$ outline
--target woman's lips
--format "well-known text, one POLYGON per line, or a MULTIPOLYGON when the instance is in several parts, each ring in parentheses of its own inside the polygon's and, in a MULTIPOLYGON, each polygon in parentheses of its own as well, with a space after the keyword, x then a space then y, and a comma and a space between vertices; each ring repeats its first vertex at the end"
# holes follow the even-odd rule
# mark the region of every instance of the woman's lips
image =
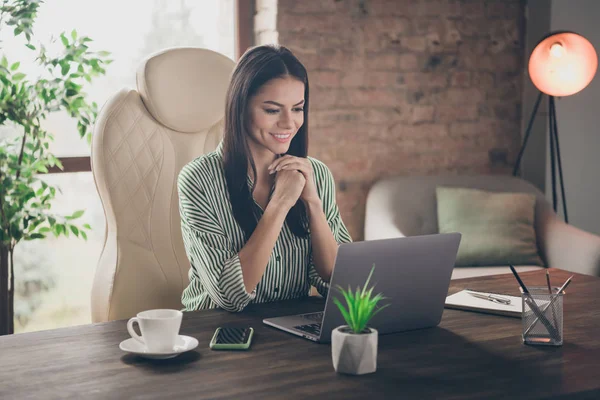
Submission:
POLYGON ((281 143, 285 143, 289 141, 292 136, 292 134, 291 133, 285 134, 278 134, 270 133, 273 138, 277 141, 281 143))

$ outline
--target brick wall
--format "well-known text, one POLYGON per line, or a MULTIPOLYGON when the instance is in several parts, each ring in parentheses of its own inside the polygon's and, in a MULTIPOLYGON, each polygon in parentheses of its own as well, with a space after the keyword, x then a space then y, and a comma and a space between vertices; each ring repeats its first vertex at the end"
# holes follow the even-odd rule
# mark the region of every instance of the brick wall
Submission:
POLYGON ((521 94, 523 63, 523 5, 517 0, 278 0, 276 14, 279 43, 290 48, 308 68, 311 87, 310 154, 326 163, 332 171, 338 186, 338 201, 342 216, 354 240, 362 240, 366 196, 374 181, 388 176, 451 173, 509 174, 520 145, 521 94))

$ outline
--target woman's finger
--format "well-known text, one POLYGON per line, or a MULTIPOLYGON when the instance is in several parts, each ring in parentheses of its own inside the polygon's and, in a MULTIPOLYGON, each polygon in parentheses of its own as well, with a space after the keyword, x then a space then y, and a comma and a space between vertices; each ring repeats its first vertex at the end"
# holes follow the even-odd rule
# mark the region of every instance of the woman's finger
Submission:
POLYGON ((275 169, 271 170, 271 173, 274 173, 283 169, 300 169, 306 172, 306 173, 310 173, 311 172, 311 168, 309 164, 298 160, 288 160, 290 161, 280 163, 275 169))
POLYGON ((290 155, 286 155, 277 159, 271 163, 268 168, 269 170, 273 170, 279 165, 283 162, 288 160, 297 158, 297 157, 290 155))

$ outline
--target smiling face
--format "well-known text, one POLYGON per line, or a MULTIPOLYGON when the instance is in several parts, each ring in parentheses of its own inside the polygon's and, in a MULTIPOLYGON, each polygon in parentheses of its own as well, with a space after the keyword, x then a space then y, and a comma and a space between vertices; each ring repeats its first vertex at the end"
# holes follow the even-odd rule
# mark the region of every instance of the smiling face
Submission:
POLYGON ((273 79, 264 84, 250 101, 251 128, 249 145, 256 162, 259 158, 269 162, 277 155, 287 153, 292 140, 304 122, 304 94, 305 88, 304 83, 295 78, 287 76, 286 77, 273 79))

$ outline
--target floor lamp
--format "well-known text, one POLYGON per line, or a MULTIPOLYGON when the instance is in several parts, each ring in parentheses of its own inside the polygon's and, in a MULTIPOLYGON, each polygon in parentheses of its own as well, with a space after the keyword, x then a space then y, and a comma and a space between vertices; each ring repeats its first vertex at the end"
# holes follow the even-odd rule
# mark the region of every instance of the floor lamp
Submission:
POLYGON ((518 175, 521 160, 531 132, 532 125, 543 95, 548 94, 548 123, 552 192, 554 211, 557 212, 557 200, 556 173, 558 168, 564 217, 568 224, 568 219, 558 133, 556 117, 555 97, 570 96, 584 89, 592 80, 597 70, 598 62, 596 51, 590 42, 582 36, 573 32, 562 31, 551 33, 541 39, 532 52, 529 60, 528 69, 530 78, 535 87, 540 91, 536 101, 527 127, 522 146, 518 155, 513 172, 513 177, 518 175))

